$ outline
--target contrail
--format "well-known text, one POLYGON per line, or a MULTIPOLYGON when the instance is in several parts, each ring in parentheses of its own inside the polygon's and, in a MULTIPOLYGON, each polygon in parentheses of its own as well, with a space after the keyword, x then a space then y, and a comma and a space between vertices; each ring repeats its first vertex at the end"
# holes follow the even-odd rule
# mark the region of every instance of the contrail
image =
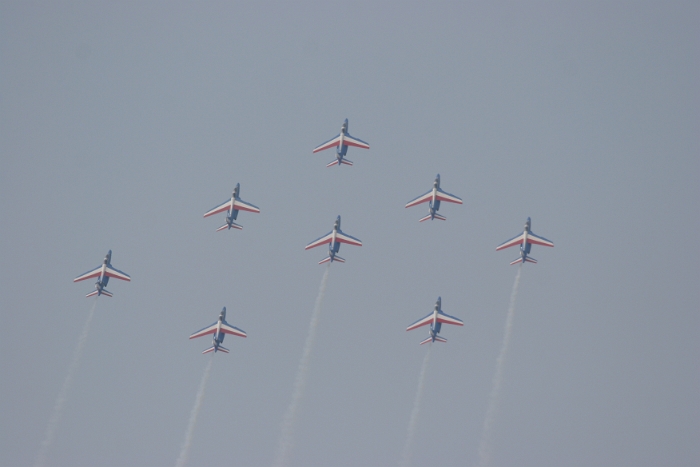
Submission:
POLYGON ((212 354, 206 367, 195 399, 195 403, 192 409, 182 448, 176 464, 177 467, 184 467, 188 457, 193 435, 193 431, 195 427, 197 418, 201 407, 202 402, 207 381, 209 376, 213 361, 213 354, 212 354))
POLYGON ((51 446, 55 436, 55 432, 63 410, 72 382, 80 361, 96 307, 97 301, 96 296, 93 303, 84 325, 72 358, 67 374, 60 392, 55 403, 53 413, 49 421, 44 439, 41 444, 35 465, 37 467, 44 466, 47 449, 51 446))
POLYGON ((282 430, 277 457, 273 465, 281 467, 285 464, 293 443, 292 438, 292 431, 306 383, 308 373, 310 356, 315 337, 321 306, 325 291, 330 268, 330 262, 324 273, 316 300, 309 327, 309 330, 295 380, 292 400, 287 409, 281 425, 282 430))
POLYGON ((491 438, 498 410, 499 397, 503 374, 503 366, 507 354, 512 328, 514 318, 515 304, 522 267, 522 263, 520 263, 515 279, 510 300, 502 345, 496 366, 496 372, 493 381, 486 416, 484 423, 482 439, 479 447, 480 467, 485 467, 489 465, 491 456, 491 438))
POLYGON ((416 427, 417 427, 418 417, 420 409, 420 405, 424 389, 425 378, 432 347, 432 343, 431 343, 424 358, 419 378, 418 386, 408 427, 407 437, 403 452, 403 460, 401 463, 402 466, 407 467, 410 465, 411 455, 411 449, 416 427))

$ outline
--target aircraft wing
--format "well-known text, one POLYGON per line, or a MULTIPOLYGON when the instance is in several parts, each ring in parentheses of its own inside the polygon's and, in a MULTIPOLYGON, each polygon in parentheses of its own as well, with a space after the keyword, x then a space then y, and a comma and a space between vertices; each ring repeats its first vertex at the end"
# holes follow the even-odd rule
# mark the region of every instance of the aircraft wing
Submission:
MULTIPOLYGON (((215 333, 217 328, 218 322, 218 321, 211 325, 200 330, 192 334, 189 338, 190 339, 196 338, 199 337, 206 335, 215 333)), ((222 328, 223 330, 223 325, 222 328)))
POLYGON ((462 199, 454 195, 447 193, 442 190, 438 188, 437 192, 436 197, 439 200, 453 203, 462 204, 462 199))
POLYGON ((536 235, 530 231, 528 237, 528 243, 545 246, 554 247, 553 242, 550 241, 542 237, 540 237, 536 235))
POLYGON ((406 204, 406 208, 414 206, 422 203, 427 202, 432 200, 432 195, 433 191, 431 188, 431 190, 424 194, 419 196, 408 203, 406 204))
POLYGON ((343 233, 342 231, 338 230, 336 236, 336 240, 341 243, 344 243, 357 246, 362 246, 362 242, 358 239, 356 238, 343 233))
MULTIPOLYGON (((257 213, 261 212, 259 208, 238 198, 234 201, 233 205, 234 209, 239 210, 257 213)), ((229 204, 230 206, 230 201, 229 204)))
POLYGON ((206 212, 203 217, 208 217, 215 214, 229 210, 231 205, 231 199, 228 199, 228 200, 206 212))
POLYGON ((76 282, 100 276, 102 268, 102 264, 100 266, 93 270, 91 270, 79 276, 74 279, 74 282, 76 282))
POLYGON ((340 134, 325 143, 324 143, 315 148, 315 149, 311 152, 316 153, 335 146, 338 146, 340 141, 340 134))
POLYGON ((446 314, 440 311, 438 314, 437 321, 441 323, 463 326, 463 321, 455 317, 446 314))
POLYGON ((496 248, 496 252, 506 248, 516 245, 521 244, 523 240, 524 233, 521 233, 515 237, 503 243, 496 248))
POLYGON ((425 325, 431 324, 433 320, 434 312, 430 312, 427 316, 418 320, 409 326, 408 326, 406 330, 409 331, 425 325))
POLYGON ((227 334, 230 334, 245 338, 247 335, 244 331, 240 329, 230 325, 228 323, 224 322, 223 322, 221 327, 221 331, 227 334))
POLYGON ((327 234, 315 240, 306 246, 305 249, 306 250, 316 247, 321 245, 330 243, 332 239, 332 235, 333 231, 332 231, 327 234))
POLYGON ((351 146, 369 149, 369 144, 363 141, 353 137, 346 133, 344 140, 344 144, 351 146))
POLYGON ((127 281, 131 280, 129 275, 110 266, 107 266, 105 274, 106 276, 123 280, 127 281))

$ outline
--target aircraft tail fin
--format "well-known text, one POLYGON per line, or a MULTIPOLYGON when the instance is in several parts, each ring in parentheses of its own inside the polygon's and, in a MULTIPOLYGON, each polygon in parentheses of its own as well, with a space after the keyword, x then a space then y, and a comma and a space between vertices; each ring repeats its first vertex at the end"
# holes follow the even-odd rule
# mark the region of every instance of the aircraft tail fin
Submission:
POLYGON ((520 257, 516 258, 518 259, 512 261, 510 264, 510 265, 514 265, 522 262, 522 258, 520 257))
POLYGON ((204 354, 210 353, 216 350, 226 353, 229 353, 229 350, 220 345, 219 344, 218 349, 214 346, 212 346, 206 349, 201 353, 204 354))
POLYGON ((237 229, 242 230, 243 227, 235 223, 231 223, 230 227, 229 228, 229 224, 225 224, 216 230, 217 232, 226 229, 233 228, 237 229))
POLYGON ((446 220, 446 217, 436 213, 434 214, 429 214, 419 220, 419 222, 422 222, 428 220, 435 219, 442 220, 446 220))
POLYGON ((526 256, 525 261, 536 264, 537 262, 537 260, 528 256, 526 256))
POLYGON ((326 167, 331 167, 333 166, 342 164, 343 165, 347 165, 352 166, 353 164, 353 162, 348 160, 344 158, 342 158, 339 162, 338 159, 337 159, 329 163, 328 163, 326 167))
MULTIPOLYGON (((435 336, 435 342, 443 342, 443 343, 447 342, 447 339, 440 336, 435 336)), ((433 340, 432 336, 430 336, 424 340, 419 344, 421 345, 433 341, 433 340)))
MULTIPOLYGON (((346 260, 342 258, 336 255, 335 255, 333 259, 333 261, 344 263, 345 261, 346 260)), ((331 259, 330 255, 317 263, 319 264, 323 264, 328 262, 332 260, 331 259)))
POLYGON ((105 289, 101 289, 103 290, 100 292, 97 290, 94 291, 86 295, 86 299, 87 298, 98 295, 104 295, 108 297, 112 297, 114 295, 113 294, 105 289))

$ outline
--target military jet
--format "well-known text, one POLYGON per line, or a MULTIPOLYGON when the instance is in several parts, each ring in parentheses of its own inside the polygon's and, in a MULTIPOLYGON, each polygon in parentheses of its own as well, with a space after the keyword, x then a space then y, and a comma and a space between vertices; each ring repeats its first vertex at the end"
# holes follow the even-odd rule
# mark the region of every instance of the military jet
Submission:
POLYGON ((242 229, 242 226, 234 222, 237 218, 239 211, 246 211, 255 213, 259 213, 261 209, 240 199, 239 195, 240 191, 240 185, 238 182, 230 199, 206 212, 203 217, 205 218, 221 212, 227 211, 226 224, 225 224, 216 230, 217 232, 225 229, 228 230, 232 228, 238 229, 242 229))
POLYGON ((228 324, 225 319, 226 315, 226 307, 223 307, 217 322, 194 333, 188 338, 191 339, 210 334, 213 334, 213 345, 202 352, 202 354, 213 352, 221 351, 225 353, 229 353, 229 349, 227 349, 221 345, 226 334, 230 334, 244 338, 248 336, 244 331, 228 324))
POLYGON ((337 261, 343 264, 346 260, 337 255, 341 243, 344 243, 357 246, 362 246, 362 242, 356 238, 343 233, 340 229, 341 221, 341 216, 339 215, 336 220, 332 231, 308 244, 304 249, 307 250, 325 244, 329 244, 329 255, 318 263, 320 264, 337 261))
POLYGON ((336 159, 325 166, 330 167, 336 165, 348 165, 352 167, 353 163, 345 158, 349 146, 359 147, 360 148, 369 149, 369 144, 363 141, 353 137, 347 133, 349 124, 347 118, 346 118, 340 130, 340 134, 328 141, 320 145, 313 150, 313 154, 332 147, 337 147, 336 154, 336 159))
POLYGON ((537 263, 537 260, 529 256, 532 244, 552 247, 554 246, 553 242, 542 237, 535 235, 531 230, 531 219, 528 217, 524 227, 523 233, 503 243, 496 248, 496 252, 515 245, 520 245, 520 257, 509 263, 512 265, 526 262, 537 263))
POLYGON ((463 326, 463 321, 455 317, 445 314, 441 309, 441 297, 438 297, 433 312, 411 324, 406 330, 409 331, 425 325, 430 325, 428 338, 420 342, 421 345, 430 342, 446 342, 448 340, 438 335, 441 329, 442 323, 463 326))
POLYGON ((105 289, 110 277, 112 277, 127 281, 131 280, 129 275, 112 267, 111 260, 112 251, 110 249, 105 257, 102 265, 81 275, 74 279, 74 283, 91 278, 97 277, 98 279, 95 285, 95 290, 92 292, 86 295, 87 297, 104 295, 111 298, 113 294, 105 289))
POLYGON ((428 215, 420 219, 419 222, 436 219, 443 220, 447 218, 437 213, 438 209, 439 211, 441 201, 444 201, 458 204, 462 204, 462 199, 456 196, 443 191, 440 187, 440 175, 437 173, 432 189, 424 194, 407 203, 405 207, 408 208, 422 203, 429 202, 429 211, 428 215))

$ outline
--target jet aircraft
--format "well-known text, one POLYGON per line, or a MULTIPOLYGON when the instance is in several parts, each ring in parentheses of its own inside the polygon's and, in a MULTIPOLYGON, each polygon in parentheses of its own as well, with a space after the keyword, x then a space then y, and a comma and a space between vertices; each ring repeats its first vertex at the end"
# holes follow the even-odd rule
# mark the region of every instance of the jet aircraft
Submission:
POLYGON ((104 295, 111 298, 113 294, 105 289, 110 277, 112 277, 127 281, 131 280, 129 275, 112 267, 111 260, 112 251, 110 249, 105 257, 102 265, 81 275, 74 279, 74 283, 91 278, 97 277, 98 279, 95 285, 95 290, 92 292, 86 295, 87 297, 104 295))
POLYGON ((339 215, 336 220, 332 231, 325 235, 315 240, 306 246, 305 251, 323 244, 329 244, 329 255, 318 263, 320 264, 337 261, 343 264, 346 260, 337 255, 341 243, 344 243, 357 246, 362 246, 362 242, 358 239, 342 232, 340 228, 341 222, 341 216, 339 215))
POLYGON ((440 188, 440 176, 438 173, 431 190, 424 194, 407 203, 405 207, 408 208, 422 203, 429 202, 429 214, 418 221, 422 222, 429 219, 432 220, 434 219, 445 220, 447 218, 437 213, 438 209, 439 211, 441 201, 462 204, 462 199, 451 194, 447 193, 440 188))
POLYGON ((442 323, 463 326, 463 321, 455 317, 445 314, 441 309, 441 297, 438 297, 433 312, 411 324, 406 330, 409 331, 425 325, 430 325, 428 338, 420 342, 421 345, 430 342, 446 342, 448 340, 438 335, 441 329, 442 323))
POLYGON ((226 307, 223 307, 217 322, 194 333, 188 338, 191 339, 210 334, 213 334, 213 345, 202 352, 202 354, 213 352, 221 351, 228 354, 230 351, 221 345, 226 334, 230 334, 244 338, 248 336, 244 331, 228 324, 225 319, 226 315, 226 307))
POLYGON ((328 141, 320 145, 313 150, 313 154, 332 147, 337 147, 336 154, 336 159, 325 166, 330 167, 335 165, 339 166, 343 164, 351 166, 354 164, 345 158, 349 146, 353 146, 366 149, 369 149, 369 144, 357 138, 353 137, 347 133, 349 124, 347 118, 346 118, 340 130, 340 134, 328 141))
POLYGON ((240 183, 237 183, 230 199, 206 212, 204 218, 227 210, 226 223, 215 231, 226 230, 233 228, 238 229, 244 228, 234 222, 237 218, 238 214, 241 210, 255 213, 259 213, 261 209, 240 199, 239 195, 240 191, 240 183))
POLYGON ((551 241, 536 235, 530 230, 531 226, 531 219, 528 217, 524 227, 523 233, 503 243, 496 248, 496 252, 515 245, 520 245, 520 257, 509 263, 512 265, 526 262, 537 263, 537 260, 529 256, 532 244, 552 247, 555 245, 551 241))

